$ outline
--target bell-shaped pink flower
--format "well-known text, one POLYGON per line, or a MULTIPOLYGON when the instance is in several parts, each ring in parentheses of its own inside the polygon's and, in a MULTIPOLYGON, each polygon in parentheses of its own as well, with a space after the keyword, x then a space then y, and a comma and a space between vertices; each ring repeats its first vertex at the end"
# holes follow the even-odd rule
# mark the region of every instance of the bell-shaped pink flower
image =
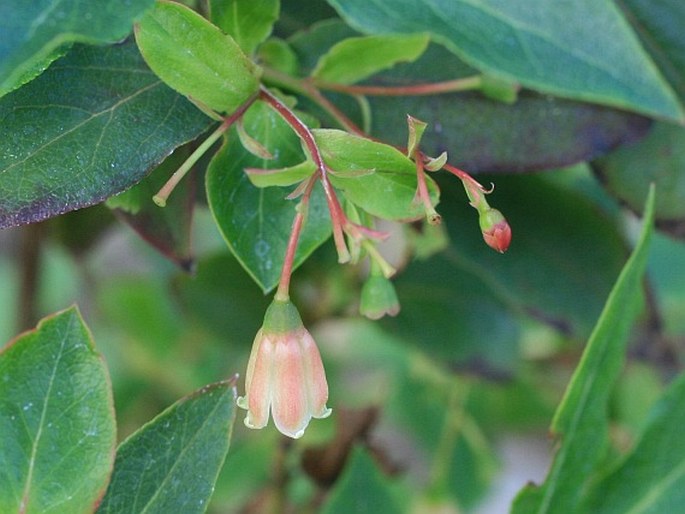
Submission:
POLYGON ((311 418, 326 418, 332 411, 326 407, 328 388, 320 354, 313 338, 303 325, 297 309, 290 301, 274 300, 267 310, 262 328, 258 331, 250 354, 246 375, 246 395, 238 399, 238 405, 248 411, 244 421, 247 427, 258 429, 267 425, 270 412, 278 431, 295 439, 301 437, 311 418))

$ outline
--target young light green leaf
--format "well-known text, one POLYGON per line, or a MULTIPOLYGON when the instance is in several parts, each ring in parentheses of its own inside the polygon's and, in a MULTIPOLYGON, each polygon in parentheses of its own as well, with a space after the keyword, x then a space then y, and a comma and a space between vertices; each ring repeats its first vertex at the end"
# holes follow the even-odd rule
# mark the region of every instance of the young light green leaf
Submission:
POLYGON ((210 20, 227 34, 231 36, 244 52, 248 55, 252 55, 257 47, 261 43, 271 34, 273 26, 279 16, 280 8, 280 0, 210 0, 209 4, 210 10, 210 20))
POLYGON ((151 514, 176 512, 185 514, 204 513, 206 509, 228 449, 235 417, 235 388, 231 380, 207 386, 177 402, 128 438, 119 447, 109 488, 97 512, 99 514, 147 513, 151 514))
POLYGON ((340 84, 353 84, 391 67, 400 62, 411 62, 415 60, 426 50, 429 40, 428 35, 424 34, 400 35, 386 34, 380 35, 348 38, 336 44, 325 54, 321 57, 312 73, 313 77, 319 81, 340 84))
POLYGON ((545 482, 540 487, 528 486, 518 495, 512 509, 513 514, 538 514, 562 512, 568 513, 577 512, 585 483, 605 450, 608 431, 608 417, 607 408, 610 393, 622 366, 628 335, 638 309, 642 279, 647 259, 654 218, 654 187, 647 198, 642 231, 636 247, 621 273, 609 297, 576 370, 554 417, 551 429, 562 440, 545 482))
POLYGON ((683 121, 685 114, 669 85, 663 78, 614 3, 591 0, 565 0, 561 3, 538 0, 523 2, 480 0, 380 0, 373 2, 362 0, 328 0, 353 28, 372 34, 395 32, 410 33, 429 32, 434 40, 444 45, 471 65, 495 77, 517 82, 528 88, 565 97, 625 108, 650 115, 683 121))
POLYGON ((75 0, 63 0, 59 2, 48 0, 37 0, 29 2, 6 2, 0 8, 0 16, 2 20, 2 35, 0 45, 0 97, 38 75, 73 42, 93 43, 116 43, 130 33, 133 21, 152 5, 153 0, 133 0, 124 3, 112 0, 93 0, 86 2, 75 0))
MULTIPOLYGON (((233 128, 228 139, 214 157, 208 169, 206 180, 207 195, 210 208, 220 230, 231 250, 244 267, 266 293, 277 285, 298 200, 287 200, 288 190, 277 188, 260 189, 254 186, 244 172, 243 168, 275 169, 301 162, 304 156, 298 139, 287 124, 265 104, 258 102, 244 116, 245 129, 265 146, 276 158, 269 160, 261 159, 245 151, 233 128)), ((331 228, 323 191, 316 185, 310 202, 308 215, 301 235, 295 260, 295 267, 299 266, 313 251, 329 237, 331 228)))
POLYGON ((683 438, 683 426, 685 426, 685 374, 681 374, 672 384, 650 413, 645 429, 636 447, 619 467, 603 479, 594 485, 583 511, 595 514, 657 514, 676 511, 685 505, 685 442, 683 438))
POLYGON ((322 509, 322 514, 356 514, 401 513, 406 511, 395 497, 395 490, 392 483, 380 472, 372 459, 365 450, 356 446, 349 457, 342 475, 339 479, 322 509))
POLYGON ((145 65, 134 44, 128 43, 106 48, 79 46, 51 66, 49 70, 27 85, 0 99, 0 228, 43 220, 52 216, 97 203, 132 186, 176 147, 197 136, 209 127, 211 121, 186 100, 165 86, 145 65))
POLYGON ((305 161, 299 164, 289 167, 277 169, 266 169, 246 168, 245 171, 252 184, 260 188, 275 186, 290 186, 298 183, 310 176, 316 171, 316 167, 312 161, 305 161))
POLYGON ((163 81, 175 90, 200 102, 218 112, 232 112, 258 91, 260 70, 242 51, 233 39, 194 11, 180 4, 165 0, 158 0, 154 9, 141 18, 135 26, 136 41, 147 64, 163 81))
MULTIPOLYGON (((314 129, 313 133, 326 164, 331 170, 330 178, 333 185, 343 191, 347 199, 373 215, 389 220, 403 220, 418 219, 426 214, 420 202, 414 202, 417 186, 416 169, 414 163, 398 150, 390 146, 338 130, 328 129, 314 129)), ((430 177, 426 177, 431 198, 434 205, 438 203, 439 192, 437 186, 430 177)))
POLYGON ((112 396, 108 374, 101 356, 96 352, 89 332, 76 308, 70 308, 41 321, 36 330, 21 335, 0 352, 0 513, 90 513, 106 488, 113 461, 116 436, 112 396))

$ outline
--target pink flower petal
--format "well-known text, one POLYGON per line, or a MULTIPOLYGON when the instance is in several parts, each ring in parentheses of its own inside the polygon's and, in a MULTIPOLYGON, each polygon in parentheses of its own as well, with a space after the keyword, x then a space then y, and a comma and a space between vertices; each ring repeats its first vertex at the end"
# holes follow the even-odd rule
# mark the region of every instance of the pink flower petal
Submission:
POLYGON ((284 434, 294 438, 301 437, 311 417, 309 413, 306 386, 304 362, 297 339, 291 333, 280 339, 275 347, 272 398, 272 413, 276 427, 284 434))

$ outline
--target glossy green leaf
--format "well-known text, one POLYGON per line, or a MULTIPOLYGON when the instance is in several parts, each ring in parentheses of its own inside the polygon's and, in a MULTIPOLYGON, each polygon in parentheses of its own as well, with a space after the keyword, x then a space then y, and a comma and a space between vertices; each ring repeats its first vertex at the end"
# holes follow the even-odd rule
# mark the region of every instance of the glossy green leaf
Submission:
POLYGON ((608 400, 623 363, 628 336, 638 310, 643 275, 646 265, 654 217, 654 192, 653 187, 646 203, 643 227, 638 243, 622 271, 607 301, 569 385, 553 419, 551 430, 561 441, 545 483, 538 487, 528 486, 518 495, 512 510, 513 514, 537 514, 557 512, 578 512, 583 487, 606 448, 608 429, 608 400))
POLYGON ((650 115, 680 120, 685 117, 683 109, 613 2, 597 2, 593 0, 567 0, 551 3, 546 0, 535 0, 523 3, 500 0, 456 1, 452 0, 416 1, 379 0, 372 3, 362 0, 328 0, 352 27, 368 33, 402 32, 406 33, 429 32, 434 40, 444 45, 471 65, 493 76, 516 81, 529 88, 561 96, 625 108, 650 115))
MULTIPOLYGON (((272 160, 261 159, 245 151, 233 129, 228 139, 214 157, 209 167, 206 180, 207 196, 212 213, 222 234, 231 250, 248 272, 266 293, 270 291, 278 282, 298 199, 286 200, 290 191, 280 188, 259 189, 252 184, 242 169, 251 167, 262 168, 278 168, 302 161, 303 156, 299 141, 290 128, 276 113, 260 102, 253 106, 244 117, 245 130, 275 156, 272 160)), ((306 222, 299 243, 294 266, 299 266, 309 254, 329 237, 331 228, 325 200, 318 184, 313 191, 306 222)))
POLYGON ((344 471, 321 510, 322 514, 354 514, 401 513, 406 512, 406 505, 402 506, 396 498, 391 482, 383 475, 367 452, 360 447, 355 447, 348 459, 344 471))
POLYGON ((209 4, 210 10, 210 20, 227 34, 233 38, 245 54, 249 55, 253 54, 258 45, 264 41, 271 33, 274 24, 279 17, 280 5, 280 0, 210 0, 209 4))
MULTIPOLYGON (((486 99, 480 91, 415 97, 368 97, 371 110, 371 135, 387 143, 404 146, 407 140, 406 113, 429 123, 422 141, 422 151, 434 157, 446 150, 451 163, 473 172, 510 172, 556 168, 599 157, 621 144, 632 143, 647 132, 651 120, 637 115, 605 107, 546 96, 524 91, 513 106, 486 99)), ((471 77, 478 73, 441 46, 432 44, 415 63, 402 63, 374 78, 374 85, 403 86, 471 77)), ((355 35, 343 22, 328 21, 315 25, 311 30, 294 36, 290 42, 305 70, 314 66, 321 53, 341 39, 355 35)), ((347 114, 353 118, 358 115, 357 105, 345 105, 347 114)))
POLYGON ((135 26, 136 41, 148 65, 167 84, 175 90, 200 102, 217 112, 232 112, 258 91, 260 70, 241 50, 234 40, 201 16, 183 5, 164 0, 158 0, 154 9, 145 15, 135 26))
POLYGON ((192 268, 190 233, 193 209, 195 201, 195 176, 189 176, 176 186, 165 207, 161 208, 152 201, 153 197, 189 155, 189 149, 184 147, 178 149, 149 175, 131 189, 108 199, 107 206, 114 210, 115 214, 139 233, 141 237, 182 268, 188 270, 192 268))
POLYGON ((656 211, 657 226, 673 232, 681 237, 685 236, 685 172, 685 128, 659 122, 645 139, 638 144, 625 146, 594 162, 593 166, 600 180, 609 192, 637 212, 641 211, 650 182, 655 184, 658 196, 656 211))
POLYGON ((2 35, 0 39, 0 96, 30 80, 39 74, 73 42, 96 43, 113 43, 122 39, 130 33, 133 21, 152 5, 153 0, 132 0, 124 3, 112 0, 94 0, 87 2, 68 0, 57 2, 45 0, 5 2, 0 6, 0 24, 2 35))
POLYGON ((109 488, 97 512, 103 514, 132 513, 158 513, 181 512, 189 514, 205 512, 218 475, 227 453, 235 417, 235 404, 236 392, 232 382, 223 382, 207 386, 177 402, 128 438, 119 447, 109 488))
POLYGON ((103 360, 93 347, 93 341, 77 309, 70 308, 42 321, 35 330, 22 335, 0 351, 0 512, 10 513, 90 513, 106 488, 114 457, 116 433, 112 398, 108 374, 103 360))
MULTIPOLYGON (((338 130, 328 129, 315 129, 313 132, 325 162, 331 171, 330 178, 333 185, 343 191, 347 199, 371 214, 385 219, 400 220, 418 219, 425 215, 424 208, 420 201, 415 201, 417 184, 415 164, 398 150, 390 146, 338 130)), ((433 204, 437 204, 439 191, 431 177, 426 177, 428 187, 433 204)))
POLYGON ((426 50, 429 40, 428 36, 424 34, 414 35, 384 35, 348 38, 335 45, 325 54, 320 58, 312 74, 315 79, 320 81, 341 84, 351 84, 362 80, 394 65, 399 62, 410 62, 415 60, 426 50))
POLYGON ((52 65, 48 71, 24 87, 0 99, 0 228, 37 221, 99 202, 132 186, 176 147, 200 134, 209 126, 210 120, 183 98, 168 88, 148 69, 132 43, 103 48, 80 46, 52 65))
POLYGON ((662 399, 656 404, 647 418, 647 424, 638 444, 621 465, 606 477, 594 485, 583 511, 599 514, 656 514, 680 511, 685 504, 685 445, 682 435, 682 430, 685 423, 685 375, 681 375, 673 383, 662 399))

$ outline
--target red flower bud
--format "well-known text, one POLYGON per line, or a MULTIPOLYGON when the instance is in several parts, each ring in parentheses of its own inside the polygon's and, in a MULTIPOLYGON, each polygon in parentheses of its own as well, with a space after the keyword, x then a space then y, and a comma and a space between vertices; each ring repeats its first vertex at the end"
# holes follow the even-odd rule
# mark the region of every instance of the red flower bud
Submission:
POLYGON ((511 229, 508 223, 499 210, 490 208, 481 214, 479 221, 484 240, 492 248, 503 254, 508 248, 510 244, 512 236, 511 229))

